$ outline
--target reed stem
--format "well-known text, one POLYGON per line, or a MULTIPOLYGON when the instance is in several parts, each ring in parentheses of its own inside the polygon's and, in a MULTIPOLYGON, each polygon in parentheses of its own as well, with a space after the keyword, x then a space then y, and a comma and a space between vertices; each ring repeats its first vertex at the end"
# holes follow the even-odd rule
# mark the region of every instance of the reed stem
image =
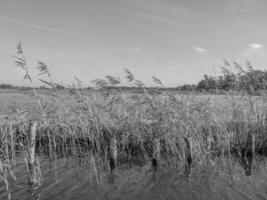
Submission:
POLYGON ((38 184, 37 177, 35 169, 35 152, 36 138, 36 134, 37 122, 33 121, 31 121, 29 125, 28 138, 28 159, 29 177, 29 184, 32 185, 36 185, 38 184))

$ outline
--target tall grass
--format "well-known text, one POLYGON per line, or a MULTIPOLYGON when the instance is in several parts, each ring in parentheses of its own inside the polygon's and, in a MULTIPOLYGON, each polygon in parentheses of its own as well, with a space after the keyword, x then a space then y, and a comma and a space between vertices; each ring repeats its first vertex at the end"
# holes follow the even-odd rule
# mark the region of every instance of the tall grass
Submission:
MULTIPOLYGON (((113 171, 112 162, 116 162, 116 169, 125 164, 129 166, 142 165, 150 163, 157 169, 171 166, 175 166, 179 163, 191 164, 196 165, 219 156, 246 155, 253 153, 265 155, 267 148, 266 123, 266 102, 262 99, 230 92, 221 103, 215 103, 208 99, 203 100, 194 94, 185 95, 168 91, 156 93, 152 93, 146 90, 145 84, 135 78, 129 70, 125 68, 125 79, 130 84, 140 87, 140 93, 134 94, 122 92, 113 92, 109 90, 105 93, 97 90, 109 86, 116 86, 124 83, 120 78, 109 76, 104 79, 94 80, 96 91, 88 91, 80 88, 81 82, 69 89, 70 93, 68 97, 73 103, 57 109, 53 101, 49 101, 44 94, 34 90, 34 97, 40 106, 32 110, 14 110, 0 117, 0 175, 8 187, 7 176, 15 177, 13 170, 16 166, 16 160, 29 150, 29 123, 33 120, 37 123, 35 157, 45 156, 49 159, 54 167, 57 159, 73 157, 75 158, 86 157, 91 162, 90 169, 98 184, 101 182, 100 174, 104 171, 113 171), (255 145, 250 141, 255 140, 255 145)), ((57 91, 51 74, 46 63, 40 62, 38 66, 41 76, 46 76, 49 80, 39 79, 51 88, 51 92, 56 97, 57 91)), ((26 79, 32 82, 32 78, 30 74, 22 48, 20 43, 16 63, 24 70, 26 79)), ((154 82, 158 88, 164 86, 158 78, 152 77, 154 82)), ((40 170, 38 174, 38 183, 42 183, 40 170)), ((36 158, 36 171, 41 169, 36 158)), ((31 158, 25 156, 27 162, 31 158)))

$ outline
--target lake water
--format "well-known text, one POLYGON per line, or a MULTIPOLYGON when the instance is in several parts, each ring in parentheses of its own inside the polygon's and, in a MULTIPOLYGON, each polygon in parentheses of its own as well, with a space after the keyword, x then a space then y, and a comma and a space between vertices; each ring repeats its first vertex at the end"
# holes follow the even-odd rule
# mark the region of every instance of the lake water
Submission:
POLYGON ((43 183, 41 187, 34 189, 28 186, 27 181, 27 171, 23 162, 18 160, 15 172, 18 181, 9 180, 10 194, 6 192, 5 186, 1 181, 0 186, 0 200, 8 199, 27 200, 31 199, 48 200, 71 200, 106 199, 123 200, 136 199, 153 200, 157 199, 168 200, 175 199, 196 200, 221 199, 242 200, 246 199, 257 200, 262 200, 267 199, 267 171, 266 159, 257 158, 250 167, 251 173, 248 173, 248 167, 241 166, 238 160, 233 158, 230 160, 225 158, 206 163, 202 163, 192 166, 190 174, 186 177, 183 167, 170 167, 162 169, 158 172, 157 176, 153 178, 150 165, 129 167, 125 166, 120 167, 115 173, 114 183, 112 182, 109 173, 99 173, 97 179, 91 167, 90 159, 85 159, 78 165, 72 160, 61 160, 55 163, 50 163, 45 160, 41 161, 41 165, 43 178, 43 183))

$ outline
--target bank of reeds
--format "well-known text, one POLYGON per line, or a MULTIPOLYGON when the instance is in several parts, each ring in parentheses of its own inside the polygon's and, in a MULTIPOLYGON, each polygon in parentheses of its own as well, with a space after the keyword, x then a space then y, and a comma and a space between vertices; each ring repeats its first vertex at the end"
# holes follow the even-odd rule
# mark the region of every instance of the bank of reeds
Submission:
MULTIPOLYGON (((33 91, 35 97, 39 102, 40 107, 36 109, 23 111, 15 110, 0 116, 0 135, 1 139, 0 146, 0 169, 1 177, 6 183, 8 188, 7 176, 11 175, 15 177, 12 172, 16 165, 16 159, 22 156, 26 159, 26 163, 30 163, 36 172, 34 180, 37 185, 41 183, 41 174, 37 157, 44 156, 50 159, 52 164, 56 159, 72 157, 79 158, 84 157, 90 160, 92 171, 99 184, 99 170, 113 171, 123 165, 131 166, 151 163, 156 171, 160 167, 174 166, 178 163, 183 163, 192 165, 220 156, 229 156, 233 155, 240 156, 255 154, 267 155, 266 116, 267 112, 264 97, 256 98, 250 96, 231 93, 225 96, 225 101, 217 103, 207 99, 202 100, 193 94, 189 95, 176 94, 172 92, 159 92, 162 94, 150 93, 145 90, 143 83, 135 79, 132 73, 126 69, 126 80, 144 89, 138 94, 129 94, 121 92, 109 93, 104 92, 98 93, 79 89, 80 82, 70 90, 70 97, 74 103, 70 106, 66 106, 59 111, 55 109, 54 102, 49 102, 44 96, 33 91), (29 124, 33 119, 36 124, 36 139, 34 159, 26 155, 32 150, 29 124)), ((121 80, 108 75, 106 80, 102 79, 95 80, 96 89, 110 85, 115 86, 121 83, 121 80)), ((54 89, 55 85, 46 65, 39 61, 39 68, 42 74, 48 75, 49 81, 41 80, 54 89)), ((31 79, 24 56, 17 57, 18 65, 26 71, 25 79, 31 79)), ((153 77, 153 81, 161 88, 162 84, 158 78, 153 77)), ((19 56, 23 53, 20 45, 18 49, 19 56)), ((55 88, 52 93, 56 94, 55 88)))

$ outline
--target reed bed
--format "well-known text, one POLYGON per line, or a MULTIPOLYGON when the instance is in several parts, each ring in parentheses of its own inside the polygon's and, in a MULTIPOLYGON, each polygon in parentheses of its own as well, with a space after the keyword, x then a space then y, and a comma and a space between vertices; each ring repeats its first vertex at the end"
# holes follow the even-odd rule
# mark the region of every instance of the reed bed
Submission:
MULTIPOLYGON (((78 84, 69 91, 69 96, 65 95, 66 101, 60 97, 60 104, 56 104, 43 94, 33 90, 32 93, 39 105, 31 110, 11 109, 0 116, 0 177, 5 182, 7 190, 10 177, 16 178, 12 171, 16 168, 16 158, 24 157, 30 176, 30 183, 36 186, 42 184, 42 177, 38 158, 43 157, 50 159, 52 166, 59 158, 75 158, 78 162, 80 158, 89 158, 92 173, 96 178, 96 183, 101 183, 100 174, 104 171, 110 171, 110 173, 125 165, 129 167, 139 165, 151 164, 155 174, 158 169, 170 166, 174 167, 180 163, 187 165, 195 165, 220 156, 246 156, 254 154, 266 155, 267 151, 266 116, 267 112, 265 96, 257 98, 247 95, 242 95, 231 92, 225 96, 224 103, 215 103, 208 99, 204 100, 193 94, 182 95, 178 93, 157 91, 157 93, 146 91, 143 83, 134 79, 130 71, 125 69, 127 82, 133 82, 141 88, 138 94, 107 91, 97 92, 80 89, 78 84), (31 132, 35 132, 36 136, 32 138, 31 132), (64 105, 68 100, 73 103, 64 105), (32 123, 35 127, 33 131, 32 123)), ((107 76, 107 80, 95 80, 96 88, 102 88, 108 85, 116 86, 121 81, 111 76, 107 76)), ((56 98, 57 91, 47 67, 44 63, 39 63, 40 70, 49 77, 49 81, 41 80, 51 86, 54 98, 56 98)), ((19 64, 26 71, 25 79, 31 80, 24 56, 18 58, 19 64)), ((154 83, 160 86, 162 82, 153 76, 154 83)), ((19 45, 18 50, 19 56, 23 53, 19 45)))
MULTIPOLYGON (((206 161, 207 153, 211 157, 233 155, 241 156, 245 154, 251 155, 254 150, 256 154, 266 155, 267 146, 266 127, 266 112, 263 105, 258 102, 252 105, 247 96, 235 98, 232 105, 226 104, 217 108, 208 101, 201 102, 196 96, 185 96, 166 93, 158 95, 145 93, 141 94, 127 95, 120 93, 112 94, 108 97, 102 97, 101 104, 89 99, 96 98, 89 93, 81 96, 73 96, 74 103, 72 107, 66 107, 57 113, 44 114, 46 111, 38 112, 33 110, 29 112, 14 113, 1 117, 0 124, 1 148, 1 163, 5 166, 1 173, 10 174, 16 165, 16 158, 23 155, 26 161, 30 159, 27 155, 30 140, 29 131, 32 120, 36 121, 36 157, 45 156, 53 162, 55 159, 73 157, 89 157, 94 164, 101 163, 95 169, 113 170, 111 162, 115 158, 117 166, 127 164, 131 166, 149 164, 155 157, 162 167, 173 166, 180 162, 187 163, 189 150, 193 164, 206 161), (251 142, 254 137, 255 143, 251 142), (93 161, 97 159, 102 162, 93 161)), ((38 169, 38 162, 34 166, 38 169)))

